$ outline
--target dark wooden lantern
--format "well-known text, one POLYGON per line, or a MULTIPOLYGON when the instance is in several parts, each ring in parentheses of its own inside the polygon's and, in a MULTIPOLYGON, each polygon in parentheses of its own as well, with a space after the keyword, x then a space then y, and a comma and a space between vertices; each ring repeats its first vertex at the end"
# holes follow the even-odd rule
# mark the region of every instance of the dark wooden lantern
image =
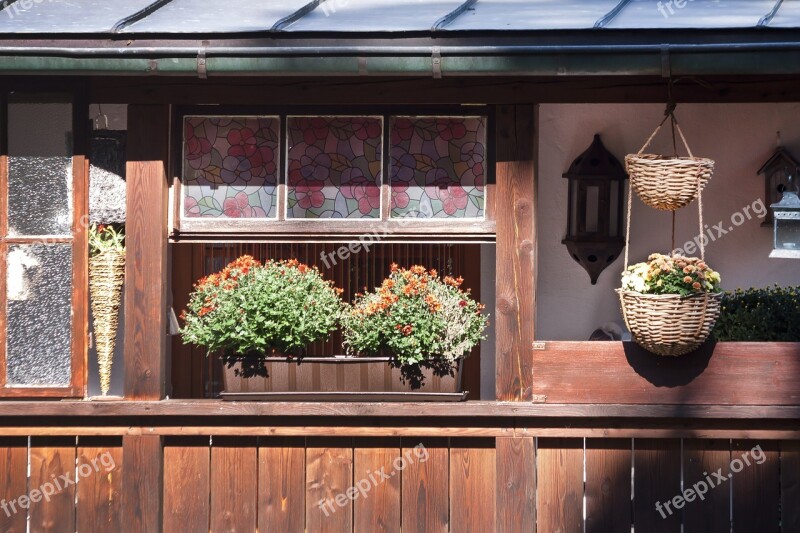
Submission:
POLYGON ((623 231, 624 182, 628 178, 622 165, 603 145, 597 133, 590 147, 575 159, 563 177, 569 179, 568 192, 568 220, 567 235, 562 241, 566 246, 572 258, 586 270, 590 277, 591 283, 595 284, 601 272, 618 257, 625 245, 623 231))
MULTIPOLYGON (((788 185, 787 170, 793 172, 800 164, 784 147, 779 146, 774 153, 762 166, 757 173, 764 176, 765 186, 765 194, 764 201, 768 205, 776 204, 781 200, 782 194, 787 189, 788 185)), ((773 222, 773 217, 772 210, 767 210, 762 226, 772 226, 773 222)))

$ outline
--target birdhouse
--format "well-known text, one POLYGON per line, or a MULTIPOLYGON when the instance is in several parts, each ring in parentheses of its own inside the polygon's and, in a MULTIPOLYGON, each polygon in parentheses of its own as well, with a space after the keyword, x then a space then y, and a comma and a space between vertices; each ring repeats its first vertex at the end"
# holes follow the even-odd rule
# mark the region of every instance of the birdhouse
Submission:
MULTIPOLYGON (((787 171, 792 172, 800 165, 784 147, 779 146, 774 153, 762 166, 756 174, 763 175, 765 184, 765 192, 764 200, 767 205, 775 204, 779 202, 784 191, 787 190, 788 184, 787 171)), ((771 226, 773 221, 773 216, 772 211, 768 211, 761 226, 771 226)))

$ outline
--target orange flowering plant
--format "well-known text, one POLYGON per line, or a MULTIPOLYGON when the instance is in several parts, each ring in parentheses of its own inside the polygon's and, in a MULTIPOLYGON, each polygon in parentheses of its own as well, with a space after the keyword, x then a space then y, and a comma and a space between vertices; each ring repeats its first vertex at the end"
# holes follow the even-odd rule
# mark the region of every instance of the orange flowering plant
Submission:
POLYGON ((429 270, 417 265, 405 270, 392 263, 391 274, 372 292, 358 295, 342 319, 344 344, 349 353, 372 355, 383 353, 392 356, 397 366, 406 367, 423 363, 450 374, 458 359, 466 356, 482 338, 488 320, 482 313, 484 306, 471 298, 469 290, 461 290, 462 279, 447 276, 440 278, 435 270, 429 270))
POLYGON ((182 315, 185 325, 182 331, 183 342, 207 347, 209 352, 222 351, 228 356, 254 354, 263 355, 276 351, 283 355, 302 355, 302 349, 312 342, 326 338, 336 328, 344 305, 340 296, 341 290, 334 287, 332 282, 324 280, 316 267, 309 267, 295 260, 271 261, 262 264, 250 256, 245 255, 228 264, 223 270, 199 280, 195 285, 187 309, 182 315))

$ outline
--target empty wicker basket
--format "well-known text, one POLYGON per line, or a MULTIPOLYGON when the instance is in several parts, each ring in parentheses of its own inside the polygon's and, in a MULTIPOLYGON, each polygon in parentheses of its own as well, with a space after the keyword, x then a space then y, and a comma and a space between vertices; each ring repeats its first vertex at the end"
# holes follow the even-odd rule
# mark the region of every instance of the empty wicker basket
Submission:
POLYGON ((668 109, 667 115, 647 140, 637 154, 630 154, 625 157, 625 164, 630 180, 630 185, 644 204, 656 209, 674 211, 688 205, 706 185, 713 173, 714 161, 706 158, 694 157, 676 120, 672 111, 668 109), (671 119, 673 129, 677 131, 688 153, 688 157, 668 156, 643 153, 668 118, 671 119))
POLYGON ((623 317, 634 341, 649 351, 662 356, 679 356, 695 350, 708 338, 720 313, 721 293, 703 293, 685 297, 670 294, 664 295, 651 295, 618 289, 623 317))

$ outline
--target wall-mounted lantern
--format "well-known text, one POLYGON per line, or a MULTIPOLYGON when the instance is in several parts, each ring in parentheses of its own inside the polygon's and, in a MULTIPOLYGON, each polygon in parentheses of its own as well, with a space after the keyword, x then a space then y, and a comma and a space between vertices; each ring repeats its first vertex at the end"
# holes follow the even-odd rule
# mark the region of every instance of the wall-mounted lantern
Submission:
MULTIPOLYGON (((780 146, 780 140, 778 146, 774 153, 762 166, 757 173, 764 176, 765 186, 765 193, 764 200, 767 205, 773 204, 779 202, 782 193, 787 187, 787 168, 792 171, 800 165, 784 147, 780 146)), ((768 211, 761 226, 773 226, 772 213, 768 211)))
POLYGON ((800 188, 796 182, 798 169, 794 169, 790 172, 786 172, 787 178, 787 186, 783 193, 780 201, 771 205, 774 221, 774 248, 769 257, 778 258, 795 258, 800 259, 800 199, 798 195, 800 188))
POLYGON ((602 144, 600 137, 596 134, 590 147, 575 159, 563 177, 568 179, 568 221, 567 236, 562 241, 566 246, 572 258, 586 270, 590 277, 591 283, 595 284, 600 273, 617 258, 624 247, 623 225, 624 185, 627 176, 622 165, 602 144))

